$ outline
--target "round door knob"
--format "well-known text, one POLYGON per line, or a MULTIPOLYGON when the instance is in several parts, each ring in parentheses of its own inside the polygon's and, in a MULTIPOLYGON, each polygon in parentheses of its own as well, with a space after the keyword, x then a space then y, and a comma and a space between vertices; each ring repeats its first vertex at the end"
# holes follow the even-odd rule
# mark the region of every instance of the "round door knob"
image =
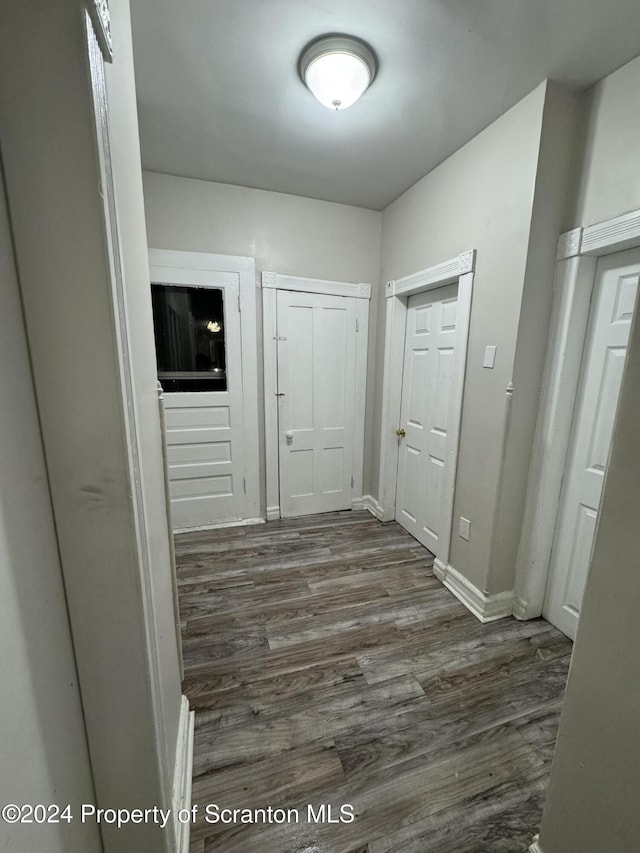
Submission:
POLYGON ((403 428, 399 428, 397 429, 396 430, 396 435, 400 438, 401 438, 405 437, 406 433, 404 429, 403 428))

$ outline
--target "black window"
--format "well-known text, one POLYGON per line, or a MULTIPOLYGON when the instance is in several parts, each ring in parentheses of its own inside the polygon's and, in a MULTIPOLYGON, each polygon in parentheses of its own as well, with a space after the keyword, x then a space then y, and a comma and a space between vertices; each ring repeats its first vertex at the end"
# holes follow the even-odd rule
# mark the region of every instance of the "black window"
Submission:
POLYGON ((227 391, 223 290, 203 287, 151 284, 158 377, 163 389, 168 392, 201 391, 227 391))

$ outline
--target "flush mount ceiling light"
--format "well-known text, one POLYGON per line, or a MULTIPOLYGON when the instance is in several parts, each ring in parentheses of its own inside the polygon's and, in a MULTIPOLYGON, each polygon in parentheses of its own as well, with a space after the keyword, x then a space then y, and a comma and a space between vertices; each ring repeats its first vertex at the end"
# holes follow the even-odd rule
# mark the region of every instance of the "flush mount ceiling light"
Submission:
POLYGON ((334 110, 344 109, 354 104, 373 81, 377 68, 377 61, 374 53, 365 43, 353 37, 342 35, 332 35, 317 39, 305 48, 300 58, 300 75, 309 89, 319 102, 328 108, 334 110))

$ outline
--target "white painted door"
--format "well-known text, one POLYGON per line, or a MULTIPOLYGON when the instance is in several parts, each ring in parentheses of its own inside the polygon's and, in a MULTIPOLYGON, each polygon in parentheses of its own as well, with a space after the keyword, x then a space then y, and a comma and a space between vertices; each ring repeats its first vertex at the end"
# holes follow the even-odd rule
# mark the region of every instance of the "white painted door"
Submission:
POLYGON ((448 542, 443 541, 450 535, 451 496, 445 493, 449 479, 449 466, 455 465, 453 442, 451 436, 453 410, 453 384, 457 334, 458 284, 452 284, 409 297, 407 309, 400 427, 405 433, 399 440, 398 476, 396 502, 396 520, 437 557, 446 557, 448 542))
POLYGON ((640 274, 640 251, 635 250, 602 258, 597 268, 589 325, 566 465, 543 614, 548 620, 571 638, 575 637, 591 552, 613 429, 626 352, 640 274))
POLYGON ((354 421, 356 382, 356 348, 357 298, 278 290, 277 296, 280 505, 282 517, 289 517, 351 508, 353 467, 354 421))
MULTIPOLYGON (((240 299, 240 270, 184 268, 163 265, 163 257, 173 253, 154 250, 151 266, 153 304, 159 379, 164 389, 165 427, 172 520, 175 529, 231 523, 247 518, 247 445, 244 413, 240 299)), ((222 266, 234 260, 221 258, 222 266)))

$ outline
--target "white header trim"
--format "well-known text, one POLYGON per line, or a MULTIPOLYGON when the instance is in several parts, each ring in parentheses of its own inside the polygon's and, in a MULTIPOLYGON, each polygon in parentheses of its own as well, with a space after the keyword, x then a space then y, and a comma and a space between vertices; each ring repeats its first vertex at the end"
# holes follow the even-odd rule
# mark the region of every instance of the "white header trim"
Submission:
POLYGON ((284 275, 271 272, 262 272, 262 289, 279 289, 299 292, 314 293, 370 299, 371 295, 371 285, 364 283, 354 283, 340 282, 284 275))
POLYGON ((557 259, 561 260, 577 256, 596 256, 609 254, 638 246, 640 242, 640 211, 635 211, 589 226, 577 228, 563 234, 559 237, 557 259))
POLYGON ((403 295, 407 296, 436 287, 440 287, 458 280, 461 275, 475 271, 476 250, 470 250, 452 259, 397 280, 388 282, 386 286, 386 298, 403 295))

